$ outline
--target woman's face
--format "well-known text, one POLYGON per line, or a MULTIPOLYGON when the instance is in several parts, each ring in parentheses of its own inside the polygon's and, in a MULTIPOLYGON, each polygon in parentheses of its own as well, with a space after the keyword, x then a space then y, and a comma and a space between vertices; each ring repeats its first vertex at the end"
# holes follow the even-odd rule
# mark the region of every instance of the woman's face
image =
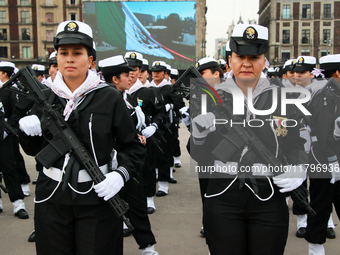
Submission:
POLYGON ((301 72, 295 72, 295 78, 296 84, 302 86, 302 87, 306 87, 308 85, 312 83, 312 79, 314 75, 309 72, 311 71, 303 71, 301 72))
POLYGON ((69 86, 78 87, 85 81, 90 64, 91 65, 93 57, 88 55, 87 50, 85 46, 78 44, 80 45, 63 45, 59 46, 57 55, 58 65, 59 70, 63 76, 65 83, 69 86))
POLYGON ((49 69, 49 74, 51 77, 52 81, 54 80, 58 70, 58 64, 52 64, 49 69))
POLYGON ((244 78, 259 78, 263 69, 265 66, 265 59, 264 54, 259 55, 255 56, 247 55, 239 55, 233 52, 232 53, 230 60, 231 70, 233 71, 235 78, 243 79, 244 78))
POLYGON ((130 89, 133 84, 132 83, 132 78, 129 73, 130 72, 124 72, 120 74, 120 78, 119 79, 115 76, 113 76, 113 82, 116 86, 119 91, 124 91, 130 89))
POLYGON ((139 74, 138 79, 143 83, 141 84, 145 84, 146 81, 149 76, 149 74, 147 70, 143 70, 145 71, 141 71, 139 74))

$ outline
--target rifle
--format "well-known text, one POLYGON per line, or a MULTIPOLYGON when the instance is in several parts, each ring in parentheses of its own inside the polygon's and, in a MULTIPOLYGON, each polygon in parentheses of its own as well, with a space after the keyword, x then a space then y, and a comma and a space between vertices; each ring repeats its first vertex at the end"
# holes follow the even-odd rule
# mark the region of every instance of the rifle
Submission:
MULTIPOLYGON (((80 163, 84 165, 85 169, 96 185, 105 179, 105 175, 101 171, 94 160, 68 124, 58 110, 57 106, 50 104, 46 96, 42 90, 43 86, 37 79, 33 71, 30 66, 25 67, 21 69, 11 78, 7 82, 3 84, 3 88, 10 87, 17 82, 19 82, 28 90, 28 94, 33 95, 36 102, 42 106, 43 111, 43 116, 41 120, 42 132, 44 137, 49 144, 40 151, 35 157, 44 167, 48 168, 52 166, 54 162, 67 153, 73 153, 80 163)), ((121 217, 130 230, 133 231, 133 227, 128 219, 125 215, 129 208, 128 204, 117 195, 116 195, 107 201, 114 212, 118 217, 121 217)))
MULTIPOLYGON (((261 160, 265 165, 276 166, 282 166, 282 164, 262 142, 249 126, 232 125, 218 125, 217 130, 223 138, 212 152, 220 160, 225 163, 238 151, 248 145, 261 160)), ((233 114, 231 102, 226 103, 222 107, 222 102, 216 99, 213 101, 220 102, 220 105, 213 107, 213 112, 216 119, 224 119, 228 118, 235 123, 244 122, 233 114)), ((305 200, 308 193, 307 189, 302 185, 291 192, 291 196, 297 199, 302 204, 303 204, 312 217, 317 214, 305 200)), ((216 95, 216 92, 208 85, 201 86, 202 82, 199 82, 195 85, 190 87, 201 87, 210 93, 210 95, 216 95)), ((197 126, 200 131, 205 129, 199 126, 197 126)), ((195 98, 200 98, 196 94, 195 98)), ((274 171, 273 174, 279 174, 274 171)))

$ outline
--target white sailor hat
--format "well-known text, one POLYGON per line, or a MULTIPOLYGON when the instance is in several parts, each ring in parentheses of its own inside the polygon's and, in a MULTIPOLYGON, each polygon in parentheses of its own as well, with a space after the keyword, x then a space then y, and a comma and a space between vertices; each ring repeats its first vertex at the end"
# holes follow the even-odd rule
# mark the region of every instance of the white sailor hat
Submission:
POLYGON ((148 72, 149 68, 149 64, 147 59, 143 59, 142 62, 142 69, 140 70, 144 71, 147 70, 148 72))
POLYGON ((166 71, 167 69, 167 64, 163 61, 154 61, 152 65, 152 71, 166 71))
POLYGON ((10 75, 14 72, 15 68, 15 64, 11 62, 5 61, 1 61, 0 64, 0 71, 6 72, 8 76, 12 76, 10 75))
POLYGON ((57 51, 55 51, 51 53, 49 57, 49 65, 56 64, 57 64, 57 57, 56 59, 57 55, 57 51))
POLYGON ((126 52, 124 56, 130 66, 138 66, 136 67, 142 68, 143 59, 143 55, 141 53, 135 52, 126 52))
POLYGON ((226 44, 226 52, 229 52, 227 53, 231 52, 230 46, 230 42, 229 40, 226 44))
POLYGON ((85 46, 92 50, 93 46, 93 35, 91 27, 85 23, 78 21, 71 20, 69 21, 65 21, 59 24, 58 28, 57 29, 56 36, 54 39, 54 46, 57 50, 60 45, 75 44, 80 44, 85 46))
POLYGON ((101 60, 98 63, 98 65, 101 71, 104 76, 112 74, 115 75, 120 75, 118 74, 125 72, 134 71, 136 70, 131 67, 130 67, 127 61, 122 55, 117 55, 119 56, 115 56, 101 60))
POLYGON ((218 59, 217 61, 219 65, 219 66, 222 70, 225 69, 226 69, 226 61, 223 59, 218 59))
POLYGON ((340 70, 340 54, 331 54, 333 55, 328 55, 324 56, 319 59, 320 67, 320 69, 324 69, 325 71, 329 71, 340 70))
POLYGON ((170 73, 170 77, 174 79, 177 79, 179 77, 179 73, 177 69, 171 68, 170 73))
POLYGON ((312 56, 300 56, 296 59, 296 63, 295 63, 292 71, 297 72, 312 71, 316 66, 316 58, 312 56))
POLYGON ((234 28, 233 32, 230 39, 230 49, 234 52, 239 55, 260 55, 266 53, 268 49, 268 29, 263 26, 252 24, 237 24, 234 28))
POLYGON ((32 66, 32 70, 36 73, 37 77, 39 75, 44 75, 45 73, 45 66, 37 64, 33 64, 32 66))
POLYGON ((268 69, 267 74, 271 76, 280 76, 280 67, 272 67, 268 69))
POLYGON ((287 60, 284 64, 282 70, 283 68, 283 72, 292 71, 296 62, 297 62, 296 59, 291 59, 287 60))
POLYGON ((215 67, 219 67, 219 64, 216 59, 208 57, 200 59, 196 63, 196 69, 200 72, 206 69, 215 67))
POLYGON ((167 64, 166 65, 167 69, 167 73, 170 74, 171 70, 171 65, 167 64))
POLYGON ((93 40, 92 53, 91 51, 91 56, 93 56, 93 61, 96 61, 96 46, 94 41, 93 40))

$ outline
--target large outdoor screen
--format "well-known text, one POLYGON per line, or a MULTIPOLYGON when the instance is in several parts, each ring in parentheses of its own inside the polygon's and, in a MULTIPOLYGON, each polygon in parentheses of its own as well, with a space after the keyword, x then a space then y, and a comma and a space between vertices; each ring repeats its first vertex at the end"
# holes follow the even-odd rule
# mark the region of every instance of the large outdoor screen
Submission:
POLYGON ((142 53, 144 58, 148 60, 151 68, 152 61, 161 60, 172 66, 172 68, 185 69, 195 63, 196 45, 195 30, 196 26, 195 17, 195 1, 157 2, 86 2, 85 0, 83 18, 85 23, 89 24, 93 30, 97 53, 97 61, 109 57, 117 55, 124 55, 128 51, 136 51, 142 53))

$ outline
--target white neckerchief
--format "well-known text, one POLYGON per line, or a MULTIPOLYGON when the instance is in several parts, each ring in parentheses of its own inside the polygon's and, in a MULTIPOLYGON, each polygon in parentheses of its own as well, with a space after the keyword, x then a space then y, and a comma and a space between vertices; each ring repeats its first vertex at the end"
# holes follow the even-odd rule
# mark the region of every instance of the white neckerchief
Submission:
POLYGON ((295 86, 291 83, 289 79, 283 79, 282 82, 282 84, 286 87, 290 88, 294 88, 295 86))
POLYGON ((146 80, 145 84, 142 85, 145 87, 150 87, 150 83, 149 80, 146 80))
POLYGON ((51 85, 53 82, 51 76, 49 77, 45 80, 43 84, 47 86, 47 87, 51 87, 51 85))
POLYGON ((128 91, 127 89, 127 93, 131 95, 132 94, 141 88, 144 87, 142 83, 138 78, 136 81, 128 91))
POLYGON ((170 82, 165 79, 163 79, 161 83, 157 85, 155 83, 153 79, 151 83, 152 84, 159 88, 167 85, 171 85, 171 83, 168 83, 170 82))
POLYGON ((123 92, 123 98, 128 109, 133 109, 134 108, 127 100, 127 91, 123 91, 122 94, 123 92))
POLYGON ((64 110, 63 114, 65 117, 65 121, 67 121, 69 117, 72 112, 76 107, 81 98, 90 91, 96 88, 99 83, 101 82, 97 75, 93 72, 89 70, 88 69, 87 76, 84 82, 72 93, 66 84, 65 83, 62 74, 58 71, 55 78, 50 87, 54 93, 60 97, 67 99, 67 103, 64 110))

